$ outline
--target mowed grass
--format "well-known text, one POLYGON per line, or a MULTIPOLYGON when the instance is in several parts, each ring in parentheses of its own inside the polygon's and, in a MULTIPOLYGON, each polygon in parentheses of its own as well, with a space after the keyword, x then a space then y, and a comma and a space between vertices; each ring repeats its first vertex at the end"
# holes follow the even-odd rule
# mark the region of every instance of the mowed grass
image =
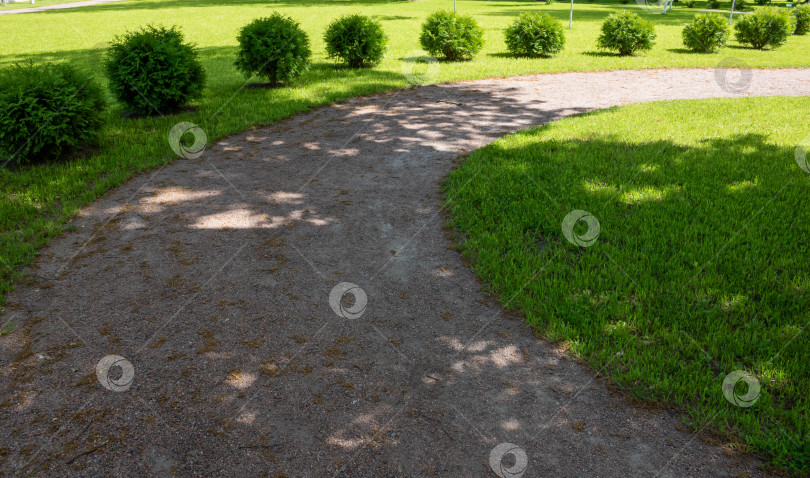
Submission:
MULTIPOLYGON (((263 0, 129 0, 101 5, 20 15, 0 16, 0 40, 4 46, 0 56, 0 66, 22 61, 44 62, 69 61, 95 72, 102 83, 101 61, 106 43, 118 34, 150 24, 177 25, 199 48, 209 81, 203 98, 182 114, 136 119, 122 117, 123 108, 111 101, 108 126, 104 129, 99 149, 59 164, 39 165, 18 170, 0 168, 0 304, 18 271, 35 257, 36 250, 62 231, 65 224, 80 208, 137 173, 154 168, 174 159, 167 140, 168 131, 181 120, 199 124, 211 141, 321 105, 352 97, 410 86, 402 72, 402 59, 415 56, 421 23, 432 11, 453 6, 446 0, 410 2, 367 0, 312 0, 267 2, 263 0), (233 68, 237 33, 248 21, 279 11, 298 20, 311 37, 314 54, 313 67, 293 86, 273 90, 244 88, 246 80, 233 68), (390 49, 384 63, 372 70, 343 70, 326 58, 322 35, 329 21, 348 13, 360 13, 379 18, 390 37, 390 49)), ((505 54, 502 30, 521 12, 541 9, 567 20, 567 5, 560 3, 549 6, 532 1, 460 1, 458 11, 474 16, 486 31, 484 51, 471 62, 441 64, 431 81, 436 82, 543 72, 632 68, 714 66, 726 56, 736 57, 752 66, 769 67, 807 66, 810 37, 794 37, 780 50, 764 52, 733 46, 716 55, 701 55, 682 52, 679 29, 696 12, 681 8, 666 16, 648 13, 633 3, 576 4, 574 28, 568 32, 567 49, 552 59, 513 58, 505 54), (622 8, 632 9, 656 22, 660 40, 653 51, 642 56, 623 58, 596 52, 595 43, 600 23, 607 14, 622 8)))
MULTIPOLYGON (((563 342, 572 353, 615 381, 620 389, 639 399, 673 405, 685 411, 689 425, 769 457, 771 465, 806 474, 810 471, 810 409, 807 393, 810 388, 810 261, 810 210, 807 206, 810 178, 794 158, 797 145, 810 146, 810 98, 748 98, 665 102, 627 106, 571 118, 506 137, 470 155, 445 183, 452 225, 459 231, 460 248, 478 273, 507 307, 522 311, 533 328, 550 339, 563 342), (737 369, 753 374, 762 386, 759 399, 749 408, 732 405, 721 392, 724 377, 737 369), (579 247, 565 239, 562 229, 563 218, 572 210, 586 210, 599 221, 599 235, 591 246, 579 247)), ((573 232, 583 237, 589 227, 581 220, 573 232)), ((745 384, 738 384, 737 395, 746 394, 745 384)))

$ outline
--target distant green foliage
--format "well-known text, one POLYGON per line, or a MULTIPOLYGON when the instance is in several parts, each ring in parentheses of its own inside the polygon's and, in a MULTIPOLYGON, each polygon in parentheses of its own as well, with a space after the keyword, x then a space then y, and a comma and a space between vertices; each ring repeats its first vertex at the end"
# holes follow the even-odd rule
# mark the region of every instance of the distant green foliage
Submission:
POLYGON ((734 25, 736 40, 741 43, 748 44, 758 49, 765 49, 765 47, 777 48, 785 43, 795 27, 790 13, 784 9, 773 7, 766 7, 758 10, 752 14, 743 16, 734 25))
POLYGON ((598 39, 597 43, 600 48, 618 51, 620 55, 630 55, 640 51, 646 51, 652 49, 656 36, 652 22, 642 19, 638 14, 627 11, 622 11, 609 15, 601 27, 601 34, 598 39))
POLYGON ((810 5, 806 4, 794 7, 791 12, 795 20, 795 26, 794 35, 806 35, 810 29, 810 5))
POLYGON ((205 82, 205 75, 195 47, 184 42, 183 34, 175 27, 168 28, 150 25, 138 31, 129 32, 113 41, 103 62, 113 95, 135 112, 141 114, 161 114, 173 111, 184 105, 191 100, 201 97, 205 82))
POLYGON ((520 56, 550 56, 559 52, 563 49, 565 42, 565 35, 563 25, 549 14, 537 12, 533 13, 522 13, 505 31, 505 41, 508 49, 512 54, 520 56))
POLYGON ((270 83, 277 85, 290 83, 309 67, 311 55, 310 45, 308 36, 300 27, 299 23, 292 19, 275 12, 269 17, 257 19, 242 28, 237 38, 239 45, 239 49, 235 65, 247 78, 256 75, 265 77, 270 83))
POLYGON ((69 152, 86 143, 93 143, 103 123, 103 113, 105 105, 103 90, 92 77, 66 64, 46 64, 40 65, 27 64, 14 66, 0 70, 0 166, 6 163, 20 165, 39 160, 51 160, 69 152))
POLYGON ((330 58, 338 58, 353 68, 373 66, 378 64, 383 59, 386 49, 388 39, 380 23, 367 16, 356 14, 339 18, 330 24, 327 29, 324 38, 326 45, 326 50, 330 58))
POLYGON ((701 13, 694 16, 691 22, 686 25, 682 31, 682 36, 684 44, 687 48, 697 52, 711 53, 715 52, 726 45, 730 36, 731 29, 726 19, 721 15, 714 13, 701 13))
POLYGON ((483 31, 477 24, 473 18, 448 11, 439 11, 430 15, 422 26, 420 41, 423 48, 431 54, 438 57, 442 57, 447 60, 469 60, 483 48, 483 31))

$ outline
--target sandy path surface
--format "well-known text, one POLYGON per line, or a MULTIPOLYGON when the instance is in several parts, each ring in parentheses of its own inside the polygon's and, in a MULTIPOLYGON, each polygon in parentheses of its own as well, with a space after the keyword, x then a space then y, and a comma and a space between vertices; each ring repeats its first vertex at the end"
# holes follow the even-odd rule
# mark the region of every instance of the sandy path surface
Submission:
MULTIPOLYGON (((635 408, 611 393, 600 379, 542 340, 490 298, 444 235, 439 184, 458 156, 513 131, 593 109, 649 100, 735 96, 717 83, 713 69, 554 74, 421 87, 325 107, 217 142, 198 158, 178 160, 164 168, 136 178, 82 211, 73 231, 51 242, 9 298, 6 319, 19 323, 18 331, 0 339, 0 465, 6 474, 105 476, 316 476, 370 477, 429 476, 466 477, 495 476, 489 455, 502 443, 512 443, 525 452, 527 477, 688 476, 761 476, 757 462, 711 445, 680 429, 678 415, 635 408), (109 390, 97 378, 98 362, 112 353, 128 361, 102 375, 109 390), (364 293, 339 295, 330 306, 330 292, 343 282, 356 284, 364 293)), ((752 83, 742 95, 810 95, 809 70, 753 70, 752 83)), ((520 452, 500 463, 511 470, 522 464, 520 452)))
POLYGON ((74 2, 69 3, 50 5, 37 7, 23 8, 4 10, 0 8, 0 15, 16 14, 21 13, 30 13, 42 11, 55 10, 73 8, 107 3, 118 2, 123 0, 88 0, 84 1, 74 2))

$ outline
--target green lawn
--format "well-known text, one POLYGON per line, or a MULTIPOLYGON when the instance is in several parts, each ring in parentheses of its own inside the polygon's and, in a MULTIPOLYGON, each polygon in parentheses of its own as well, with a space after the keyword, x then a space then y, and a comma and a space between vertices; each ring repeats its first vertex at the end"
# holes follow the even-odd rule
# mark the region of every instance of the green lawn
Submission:
MULTIPOLYGON (((451 6, 450 1, 391 2, 375 0, 312 0, 267 2, 262 0, 133 0, 102 5, 33 14, 0 16, 0 41, 4 45, 0 65, 21 61, 72 61, 100 75, 100 63, 105 42, 124 31, 152 23, 178 26, 199 46, 208 76, 207 90, 194 111, 167 117, 125 119, 120 106, 112 106, 100 149, 89 156, 60 164, 33 166, 20 171, 0 170, 0 305, 17 269, 32 260, 38 248, 59 232, 77 210, 138 172, 166 163, 173 158, 167 140, 168 131, 179 121, 191 121, 201 126, 211 140, 283 118, 309 108, 355 96, 409 86, 402 73, 401 59, 418 47, 419 28, 424 18, 435 10, 451 6), (233 67, 237 31, 248 21, 278 10, 299 20, 313 41, 314 66, 295 86, 275 90, 243 89, 245 80, 233 67), (377 69, 358 71, 336 68, 325 56, 322 34, 330 20, 349 12, 360 12, 380 19, 391 38, 389 55, 377 69)), ((792 37, 787 46, 775 51, 757 51, 733 45, 718 55, 690 54, 681 49, 679 29, 695 12, 681 7, 668 16, 649 14, 635 4, 577 4, 573 29, 569 31, 566 49, 553 59, 516 59, 504 54, 502 31, 519 12, 541 9, 567 20, 567 6, 561 2, 550 6, 530 1, 459 1, 458 10, 473 15, 486 30, 486 49, 471 63, 442 63, 433 81, 438 82, 539 72, 633 68, 713 66, 729 55, 757 67, 807 66, 810 37, 792 37), (660 39, 654 50, 644 56, 621 58, 596 52, 594 45, 602 18, 619 8, 631 8, 656 21, 660 39)))
MULTIPOLYGON (((565 343, 571 352, 614 380, 621 389, 640 399, 676 405, 687 412, 687 421, 698 430, 705 427, 770 458, 772 465, 810 474, 810 350, 807 346, 810 320, 810 271, 808 267, 810 212, 807 206, 810 175, 799 167, 794 157, 796 146, 810 141, 810 98, 755 98, 664 102, 628 106, 575 117, 506 137, 470 155, 445 183, 452 224, 459 230, 460 248, 483 279, 508 307, 522 311, 537 333, 565 343), (736 369, 753 374, 762 386, 760 398, 750 407, 736 407, 723 397, 722 379, 736 369), (599 235, 591 246, 579 247, 568 241, 562 231, 563 218, 572 210, 586 210, 598 220, 599 235)), ((589 229, 582 220, 573 231, 581 237, 589 229)))

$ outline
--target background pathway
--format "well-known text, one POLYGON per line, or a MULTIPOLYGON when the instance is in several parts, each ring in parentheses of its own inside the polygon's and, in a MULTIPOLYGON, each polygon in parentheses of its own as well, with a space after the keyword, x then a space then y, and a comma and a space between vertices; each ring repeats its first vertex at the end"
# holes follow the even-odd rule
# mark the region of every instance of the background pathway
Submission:
POLYGON ((123 0, 88 0, 84 1, 51 5, 35 7, 10 9, 7 10, 0 7, 0 15, 24 13, 29 13, 41 11, 54 10, 72 8, 93 5, 115 2, 121 1, 123 0))

